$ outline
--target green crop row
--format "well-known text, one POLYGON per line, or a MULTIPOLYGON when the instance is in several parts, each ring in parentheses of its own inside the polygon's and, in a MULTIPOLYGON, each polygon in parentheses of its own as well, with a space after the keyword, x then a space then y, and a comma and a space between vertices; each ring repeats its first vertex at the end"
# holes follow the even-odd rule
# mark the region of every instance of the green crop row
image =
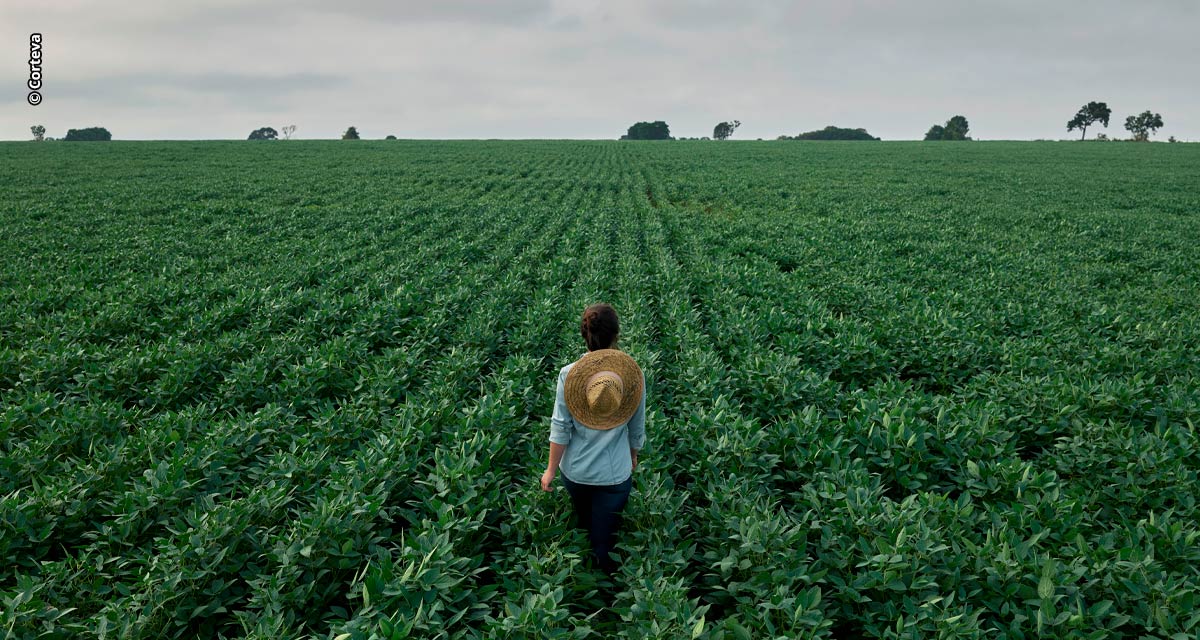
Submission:
POLYGON ((113 143, 99 147, 0 145, 8 182, 0 206, 0 625, 9 637, 499 638, 1193 638, 1200 630, 1200 512, 1197 507, 1200 405, 1200 160, 1192 146, 888 145, 411 141, 386 144, 113 143), (648 379, 648 431, 617 551, 623 567, 611 580, 587 568, 587 534, 571 528, 566 492, 541 492, 556 370, 583 353, 578 313, 594 301, 610 301, 622 316, 621 346, 639 361, 648 379))

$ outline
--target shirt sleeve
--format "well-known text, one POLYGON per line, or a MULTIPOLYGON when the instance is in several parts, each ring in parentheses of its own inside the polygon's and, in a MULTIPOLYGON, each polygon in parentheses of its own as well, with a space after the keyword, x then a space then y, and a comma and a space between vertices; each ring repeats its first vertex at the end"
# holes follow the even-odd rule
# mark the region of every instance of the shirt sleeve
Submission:
POLYGON ((558 378, 555 404, 551 420, 550 442, 565 445, 569 444, 571 439, 573 424, 565 401, 563 376, 560 374, 558 378))
POLYGON ((630 447, 636 450, 640 450, 644 446, 646 438, 645 421, 647 390, 643 384, 643 393, 638 408, 628 423, 628 431, 630 447))

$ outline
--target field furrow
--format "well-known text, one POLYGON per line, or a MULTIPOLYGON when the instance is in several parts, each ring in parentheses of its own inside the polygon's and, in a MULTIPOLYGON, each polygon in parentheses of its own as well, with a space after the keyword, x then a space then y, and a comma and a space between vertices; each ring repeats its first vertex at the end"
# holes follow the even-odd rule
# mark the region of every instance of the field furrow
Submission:
POLYGON ((1195 497, 1200 486, 1200 189, 1196 145, 904 144, 533 141, 287 142, 256 144, 227 142, 0 145, 8 183, 0 198, 0 626, 14 637, 493 638, 1193 637, 1200 629, 1200 512, 1195 497), (598 300, 618 308, 623 347, 647 373, 648 430, 617 550, 623 567, 611 580, 586 566, 587 533, 572 528, 567 492, 541 492, 557 371, 583 354, 579 313, 598 300))

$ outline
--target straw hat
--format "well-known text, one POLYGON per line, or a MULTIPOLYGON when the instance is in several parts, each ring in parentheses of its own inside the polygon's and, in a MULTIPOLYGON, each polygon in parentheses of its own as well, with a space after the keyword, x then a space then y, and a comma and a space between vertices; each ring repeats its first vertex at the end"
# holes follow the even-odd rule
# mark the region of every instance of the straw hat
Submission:
POLYGON ((603 349, 590 352, 578 360, 568 372, 564 385, 564 397, 569 411, 576 421, 591 429, 608 430, 626 423, 636 411, 640 403, 643 390, 643 375, 637 363, 627 353, 614 349, 603 349))

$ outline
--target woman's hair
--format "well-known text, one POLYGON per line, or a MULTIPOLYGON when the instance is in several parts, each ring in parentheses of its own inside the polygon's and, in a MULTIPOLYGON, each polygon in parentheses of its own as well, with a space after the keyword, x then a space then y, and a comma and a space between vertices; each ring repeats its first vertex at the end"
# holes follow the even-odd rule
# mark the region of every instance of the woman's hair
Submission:
POLYGON ((604 303, 598 303, 587 307, 583 313, 581 323, 581 334, 589 351, 611 348, 619 332, 619 321, 615 310, 611 305, 604 303))

